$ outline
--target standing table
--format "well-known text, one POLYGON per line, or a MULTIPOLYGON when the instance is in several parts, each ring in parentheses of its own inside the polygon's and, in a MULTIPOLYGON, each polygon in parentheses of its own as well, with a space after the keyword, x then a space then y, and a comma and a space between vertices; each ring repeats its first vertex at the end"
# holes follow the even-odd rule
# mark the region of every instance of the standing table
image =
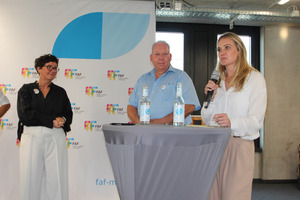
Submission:
POLYGON ((112 166, 119 194, 121 200, 207 200, 213 181, 219 166, 230 136, 230 128, 208 127, 174 127, 171 125, 117 125, 105 124, 103 128, 107 150, 112 166))

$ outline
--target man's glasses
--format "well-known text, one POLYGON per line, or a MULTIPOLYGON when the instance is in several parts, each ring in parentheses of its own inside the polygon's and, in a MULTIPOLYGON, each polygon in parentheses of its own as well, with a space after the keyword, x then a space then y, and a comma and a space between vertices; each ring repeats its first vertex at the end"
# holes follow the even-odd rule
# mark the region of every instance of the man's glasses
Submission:
POLYGON ((46 66, 49 71, 55 70, 53 71, 57 72, 59 71, 59 68, 56 66, 48 65, 46 66))

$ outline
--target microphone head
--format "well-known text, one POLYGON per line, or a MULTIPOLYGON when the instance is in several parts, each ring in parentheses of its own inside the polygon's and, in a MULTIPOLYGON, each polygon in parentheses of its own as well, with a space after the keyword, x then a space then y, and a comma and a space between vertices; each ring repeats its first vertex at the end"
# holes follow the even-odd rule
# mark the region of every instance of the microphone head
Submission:
POLYGON ((214 70, 211 76, 211 80, 215 80, 218 81, 220 76, 220 72, 218 70, 214 70))

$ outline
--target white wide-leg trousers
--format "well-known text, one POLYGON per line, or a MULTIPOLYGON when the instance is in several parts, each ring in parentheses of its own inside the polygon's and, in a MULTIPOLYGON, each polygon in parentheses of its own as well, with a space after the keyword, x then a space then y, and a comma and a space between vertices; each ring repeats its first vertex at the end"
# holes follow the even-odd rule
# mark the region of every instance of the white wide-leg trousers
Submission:
POLYGON ((65 134, 62 128, 59 129, 55 128, 51 129, 46 127, 25 127, 21 138, 20 151, 20 178, 21 200, 68 200, 68 165, 67 146, 65 134))

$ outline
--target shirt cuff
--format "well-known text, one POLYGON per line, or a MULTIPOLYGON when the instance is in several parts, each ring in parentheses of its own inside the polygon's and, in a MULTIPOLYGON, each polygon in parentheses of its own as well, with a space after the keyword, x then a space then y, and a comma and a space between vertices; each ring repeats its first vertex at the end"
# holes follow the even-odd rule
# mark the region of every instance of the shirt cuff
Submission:
POLYGON ((234 136, 239 136, 235 134, 236 132, 237 129, 238 131, 238 124, 236 120, 234 119, 230 119, 231 126, 231 130, 234 136))

